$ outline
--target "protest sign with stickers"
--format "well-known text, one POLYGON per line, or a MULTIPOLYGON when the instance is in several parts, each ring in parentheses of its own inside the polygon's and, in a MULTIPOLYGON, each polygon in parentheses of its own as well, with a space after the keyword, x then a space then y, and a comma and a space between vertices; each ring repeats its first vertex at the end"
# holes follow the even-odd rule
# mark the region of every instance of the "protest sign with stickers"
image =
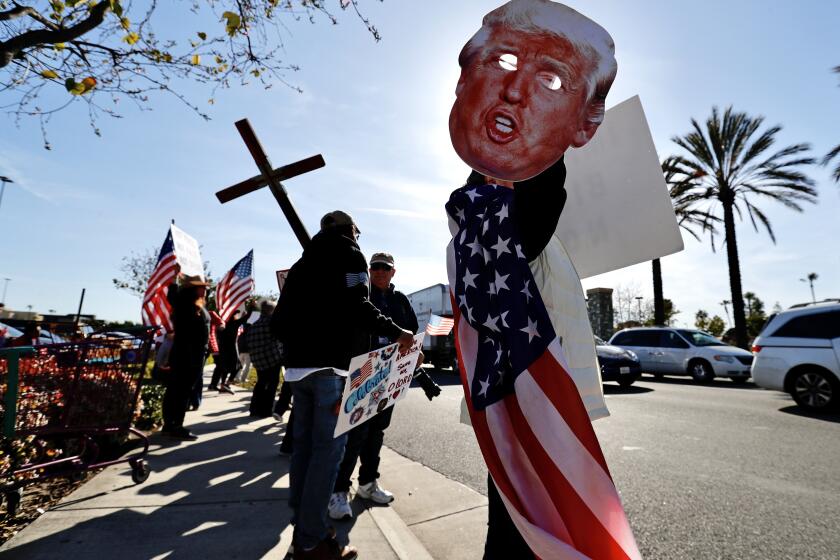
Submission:
POLYGON ((349 372, 341 402, 338 420, 334 434, 336 437, 363 423, 389 407, 405 396, 413 378, 418 356, 421 350, 425 333, 414 335, 414 342, 407 352, 399 352, 397 343, 354 357, 350 363, 349 372))

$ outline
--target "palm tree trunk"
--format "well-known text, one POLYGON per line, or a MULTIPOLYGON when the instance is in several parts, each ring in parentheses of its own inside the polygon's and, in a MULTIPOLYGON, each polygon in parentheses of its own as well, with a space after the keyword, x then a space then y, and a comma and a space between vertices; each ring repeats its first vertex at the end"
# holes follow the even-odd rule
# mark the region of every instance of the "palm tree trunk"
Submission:
POLYGON ((735 228, 735 221, 732 200, 722 199, 727 252, 732 305, 735 330, 736 346, 747 349, 747 333, 738 252, 735 228))
POLYGON ((665 316, 663 290, 660 260, 655 258, 652 262, 653 278, 654 308, 654 321, 655 325, 665 325, 665 316))

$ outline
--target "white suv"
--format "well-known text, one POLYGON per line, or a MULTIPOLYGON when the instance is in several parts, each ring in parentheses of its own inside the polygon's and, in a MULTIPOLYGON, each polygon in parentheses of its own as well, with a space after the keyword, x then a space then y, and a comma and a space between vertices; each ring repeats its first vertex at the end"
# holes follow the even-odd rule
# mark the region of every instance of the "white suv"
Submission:
POLYGON ((788 392, 800 407, 813 411, 826 411, 840 406, 840 300, 793 307, 770 317, 759 336, 755 339, 753 348, 756 358, 752 366, 752 376, 756 384, 765 388, 788 392))
POLYGON ((691 375, 696 382, 703 383, 709 382, 715 377, 728 377, 735 383, 745 383, 749 378, 753 355, 748 351, 725 344, 708 333, 693 329, 682 329, 666 327, 640 327, 625 329, 614 334, 610 340, 610 344, 631 350, 639 357, 642 371, 660 377, 665 374, 678 375, 691 375))

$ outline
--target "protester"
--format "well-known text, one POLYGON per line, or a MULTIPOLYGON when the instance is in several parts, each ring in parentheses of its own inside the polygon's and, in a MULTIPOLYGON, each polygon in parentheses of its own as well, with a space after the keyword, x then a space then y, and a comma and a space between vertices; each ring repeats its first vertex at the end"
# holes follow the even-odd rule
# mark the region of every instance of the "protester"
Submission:
POLYGON ((174 298, 173 313, 174 335, 173 344, 169 360, 171 369, 163 402, 163 433, 176 438, 193 440, 198 438, 182 425, 190 398, 190 391, 197 379, 202 378, 209 337, 210 317, 205 308, 206 283, 198 276, 185 276, 174 298))
POLYGON ((359 229, 348 214, 341 211, 327 213, 321 220, 321 229, 304 250, 303 255, 291 268, 282 291, 272 322, 273 330, 283 344, 287 367, 286 380, 291 384, 295 403, 294 448, 291 459, 289 504, 294 512, 293 556, 295 560, 322 559, 350 560, 357 557, 356 548, 340 546, 327 525, 327 509, 346 441, 346 434, 333 438, 337 416, 350 361, 355 356, 368 350, 370 335, 385 336, 398 341, 402 350, 408 349, 413 341, 413 333, 404 330, 379 312, 369 299, 367 263, 357 244, 359 229))
POLYGON ((249 352, 248 341, 248 331, 252 325, 246 321, 242 326, 242 331, 237 342, 237 349, 239 357, 240 366, 234 378, 235 383, 242 383, 247 380, 252 363, 249 352))
POLYGON ((0 327, 0 348, 2 348, 6 346, 8 339, 8 329, 4 327, 0 327))
POLYGON ((271 301, 263 301, 260 310, 260 317, 249 329, 247 335, 247 345, 250 351, 252 361, 256 370, 257 379, 253 389, 249 410, 251 416, 262 418, 270 416, 272 412, 272 406, 278 385, 283 356, 283 348, 271 332, 271 318, 276 306, 271 301))
POLYGON ((453 299, 458 304, 456 334, 462 354, 461 372, 468 408, 480 447, 490 470, 487 537, 484 558, 640 557, 607 468, 592 461, 589 453, 600 454, 590 420, 607 415, 591 331, 579 277, 555 230, 566 199, 563 155, 570 147, 582 147, 592 139, 604 117, 605 99, 617 72, 613 41, 604 28, 563 4, 541 0, 513 0, 486 15, 481 28, 465 45, 459 57, 461 71, 449 123, 451 140, 457 153, 474 171, 466 186, 453 192, 446 206, 453 239, 446 254, 453 299), (523 434, 509 426, 547 421, 560 416, 578 419, 569 433, 550 429, 523 434), (591 494, 570 504, 556 484, 571 472, 591 494), (609 519, 589 522, 589 499, 610 511, 609 519), (550 472, 519 467, 540 463, 556 465, 560 474, 552 478, 550 472), (594 441, 595 451, 581 448, 578 441, 594 441), (591 539, 595 529, 607 531, 604 539, 591 539), (580 464, 596 464, 595 468, 580 469, 580 464))
MULTIPOLYGON (((391 406, 349 431, 343 460, 340 465, 332 496, 328 508, 328 515, 335 520, 353 517, 349 501, 349 492, 351 485, 351 477, 358 458, 360 461, 357 495, 380 504, 390 503, 394 498, 392 493, 378 485, 380 453, 384 437, 384 432, 390 424, 394 406, 391 406)), ((385 253, 375 253, 371 258, 369 267, 371 287, 370 300, 382 313, 394 321, 399 327, 414 333, 418 331, 418 321, 408 299, 402 292, 396 291, 391 281, 396 272, 392 255, 385 253)), ((371 337, 370 350, 374 350, 393 344, 392 337, 380 336, 371 337)))
POLYGON ((246 317, 240 310, 236 310, 230 318, 220 327, 220 331, 217 337, 219 349, 214 370, 208 390, 214 390, 234 394, 229 385, 239 368, 239 360, 237 350, 237 340, 240 327, 245 323, 246 317))

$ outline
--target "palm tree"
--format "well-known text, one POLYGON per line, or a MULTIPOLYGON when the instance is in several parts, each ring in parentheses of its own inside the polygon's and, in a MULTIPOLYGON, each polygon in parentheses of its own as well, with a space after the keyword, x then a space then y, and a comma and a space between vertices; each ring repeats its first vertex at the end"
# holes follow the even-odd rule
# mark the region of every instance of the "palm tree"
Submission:
MULTIPOLYGON (((731 106, 721 115, 715 106, 703 129, 695 119, 691 121, 693 130, 683 136, 673 137, 673 141, 687 152, 688 156, 678 158, 680 164, 692 170, 698 183, 705 191, 702 198, 706 204, 705 211, 716 216, 719 208, 722 212, 727 253, 736 342, 738 346, 747 347, 747 334, 736 233, 735 218, 743 220, 745 213, 757 232, 762 225, 775 244, 776 240, 771 223, 764 212, 754 203, 758 199, 769 199, 801 213, 802 203, 816 203, 817 193, 813 181, 800 170, 802 166, 814 164, 815 160, 807 154, 811 145, 804 143, 791 145, 774 152, 770 151, 782 126, 777 125, 759 132, 765 118, 733 111, 731 106)), ((715 249, 715 232, 711 231, 711 248, 715 249)))
MULTIPOLYGON (((828 165, 831 160, 839 155, 840 155, 840 144, 836 145, 821 161, 822 165, 828 165)), ((839 158, 836 167, 833 169, 832 176, 835 181, 836 182, 840 183, 840 160, 839 158)), ((837 66, 832 70, 840 75, 840 66, 837 66)))
MULTIPOLYGON (((715 229, 715 222, 720 219, 712 215, 707 211, 701 211, 696 208, 696 203, 703 199, 704 190, 694 179, 694 172, 681 165, 678 158, 672 156, 665 159, 662 163, 662 169, 679 226, 700 242, 700 237, 694 230, 694 226, 699 226, 702 232, 715 229)), ((665 302, 663 289, 660 259, 652 259, 654 306, 654 324, 663 325, 666 321, 665 302)))

